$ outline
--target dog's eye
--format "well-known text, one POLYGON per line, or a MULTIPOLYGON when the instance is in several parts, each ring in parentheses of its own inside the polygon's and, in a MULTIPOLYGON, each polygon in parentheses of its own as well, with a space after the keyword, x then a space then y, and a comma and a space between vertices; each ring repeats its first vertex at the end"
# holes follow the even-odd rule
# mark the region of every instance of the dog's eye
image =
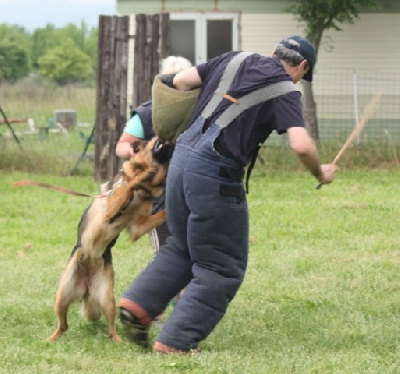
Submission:
POLYGON ((134 153, 138 153, 142 148, 143 150, 144 144, 147 142, 143 141, 135 141, 132 145, 132 146, 134 153))

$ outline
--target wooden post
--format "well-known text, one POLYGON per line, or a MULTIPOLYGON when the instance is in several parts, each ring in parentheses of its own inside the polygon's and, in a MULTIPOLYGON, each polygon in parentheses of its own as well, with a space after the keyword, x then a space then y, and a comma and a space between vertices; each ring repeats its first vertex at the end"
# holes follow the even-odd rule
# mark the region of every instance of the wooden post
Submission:
POLYGON ((128 50, 129 26, 129 16, 120 17, 116 16, 100 16, 99 25, 98 65, 97 74, 96 111, 95 152, 95 179, 101 181, 111 180, 114 177, 118 170, 119 161, 115 154, 115 146, 121 132, 121 124, 126 124, 127 100, 127 72, 128 50))
POLYGON ((151 99, 151 89, 154 78, 159 72, 161 60, 169 54, 169 14, 160 14, 151 15, 137 14, 136 19, 136 33, 135 38, 133 82, 127 82, 129 27, 129 16, 100 16, 99 23, 98 58, 96 102, 95 161, 95 179, 99 181, 111 181, 119 170, 120 161, 115 154, 115 147, 127 121, 127 85, 133 83, 134 89, 133 107, 151 99))
POLYGON ((158 14, 152 15, 138 14, 136 17, 136 28, 135 43, 134 60, 133 107, 136 107, 142 103, 151 99, 151 89, 154 78, 159 72, 162 59, 168 56, 169 50, 169 14, 158 14))

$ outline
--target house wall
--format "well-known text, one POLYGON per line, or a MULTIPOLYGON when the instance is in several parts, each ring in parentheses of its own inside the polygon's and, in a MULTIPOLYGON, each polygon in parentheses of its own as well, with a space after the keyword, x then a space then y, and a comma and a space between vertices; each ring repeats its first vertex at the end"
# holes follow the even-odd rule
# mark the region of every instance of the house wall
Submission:
MULTIPOLYGON (((363 14, 353 25, 343 25, 343 31, 330 31, 325 34, 321 44, 319 50, 314 82, 314 90, 317 96, 322 93, 327 94, 329 85, 338 94, 352 91, 353 75, 352 71, 356 71, 362 74, 371 74, 370 81, 372 82, 380 77, 382 89, 391 88, 391 94, 400 94, 400 87, 393 91, 393 82, 390 78, 390 72, 393 71, 393 78, 400 74, 400 49, 396 47, 398 38, 400 34, 400 14, 363 14), (339 87, 332 85, 332 77, 326 70, 331 70, 333 75, 335 70, 344 70, 343 76, 346 76, 339 87)), ((303 34, 302 29, 298 27, 291 14, 243 14, 240 19, 241 37, 241 49, 267 55, 271 53, 274 47, 283 37, 295 34, 303 34)), ((376 90, 376 86, 371 84, 370 92, 376 90)))
MULTIPOLYGON (((400 84, 396 83, 400 74, 400 50, 397 46, 398 36, 400 32, 400 1, 386 0, 380 0, 386 12, 363 12, 354 23, 341 25, 342 31, 331 30, 324 33, 324 37, 320 46, 313 85, 314 93, 318 96, 347 95, 353 93, 355 84, 359 86, 359 92, 366 94, 371 94, 377 91, 378 86, 391 95, 400 95, 400 84)), ((247 1, 245 7, 247 12, 243 13, 243 0, 205 0, 199 1, 143 0, 117 0, 117 10, 119 14, 131 14, 131 36, 135 31, 135 14, 142 13, 152 14, 161 12, 163 8, 167 12, 214 12, 218 3, 218 12, 239 12, 239 49, 256 52, 269 56, 276 44, 284 37, 295 34, 305 35, 292 14, 285 13, 281 10, 292 2, 288 0, 257 0, 247 1)), ((131 38, 129 65, 129 74, 133 74, 133 61, 134 39, 131 38)), ((128 85, 128 100, 132 99, 132 85, 128 85)), ((128 76, 129 82, 134 77, 128 76)))
POLYGON ((245 1, 245 7, 243 0, 117 0, 117 12, 121 14, 142 13, 148 14, 164 12, 234 12, 259 13, 265 13, 269 14, 276 13, 283 13, 283 9, 294 2, 290 0, 250 0, 245 1))
MULTIPOLYGON (((318 67, 362 69, 399 69, 400 50, 397 46, 400 33, 400 14, 362 14, 359 19, 352 25, 343 25, 343 31, 329 31, 325 33, 319 50, 318 61, 318 67), (330 45, 333 49, 329 50, 330 45)), ((292 15, 284 14, 267 15, 263 14, 241 14, 241 49, 269 55, 275 45, 284 37, 294 34, 303 34, 302 29, 298 27, 292 15)))

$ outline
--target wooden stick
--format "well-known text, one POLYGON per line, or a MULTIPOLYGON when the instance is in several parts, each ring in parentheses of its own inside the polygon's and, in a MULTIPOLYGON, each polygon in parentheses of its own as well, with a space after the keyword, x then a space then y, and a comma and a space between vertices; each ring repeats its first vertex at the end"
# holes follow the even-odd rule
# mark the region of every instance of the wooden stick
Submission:
MULTIPOLYGON (((340 158, 358 135, 364 127, 368 121, 371 115, 374 111, 383 93, 380 91, 373 97, 365 109, 363 114, 360 120, 338 153, 332 163, 336 165, 340 158)), ((317 187, 318 190, 323 186, 321 182, 317 187)))
MULTIPOLYGON (((8 119, 8 122, 11 123, 19 124, 20 123, 25 123, 29 120, 27 118, 21 119, 23 118, 14 118, 12 119, 8 119)), ((0 119, 0 125, 6 124, 6 120, 2 119, 0 119)))
POLYGON ((365 109, 362 117, 359 122, 342 147, 335 158, 332 163, 336 164, 340 158, 347 149, 352 143, 356 137, 357 137, 368 121, 369 118, 375 109, 383 93, 379 92, 378 94, 374 96, 365 109))

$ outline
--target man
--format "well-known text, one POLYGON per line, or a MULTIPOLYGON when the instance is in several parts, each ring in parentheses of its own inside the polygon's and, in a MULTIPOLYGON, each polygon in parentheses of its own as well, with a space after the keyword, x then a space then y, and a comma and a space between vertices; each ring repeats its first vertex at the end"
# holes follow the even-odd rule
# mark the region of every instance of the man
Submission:
POLYGON ((189 128, 178 139, 167 176, 166 206, 170 231, 172 235, 155 258, 133 283, 129 293, 125 293, 119 302, 121 321, 127 326, 130 338, 139 345, 148 346, 148 329, 155 317, 164 309, 171 297, 186 286, 185 292, 165 323, 153 347, 155 353, 188 353, 199 350, 199 343, 209 335, 225 314, 228 306, 242 283, 246 269, 248 252, 248 211, 243 183, 244 168, 255 160, 259 147, 275 129, 279 134, 287 133, 291 148, 305 166, 321 184, 331 183, 337 168, 334 164, 320 165, 317 149, 305 128, 299 92, 293 89, 293 84, 303 79, 311 81, 315 58, 314 48, 305 38, 294 36, 283 40, 276 48, 271 58, 254 54, 229 52, 173 76, 164 76, 164 82, 178 90, 184 91, 202 87, 189 128))

